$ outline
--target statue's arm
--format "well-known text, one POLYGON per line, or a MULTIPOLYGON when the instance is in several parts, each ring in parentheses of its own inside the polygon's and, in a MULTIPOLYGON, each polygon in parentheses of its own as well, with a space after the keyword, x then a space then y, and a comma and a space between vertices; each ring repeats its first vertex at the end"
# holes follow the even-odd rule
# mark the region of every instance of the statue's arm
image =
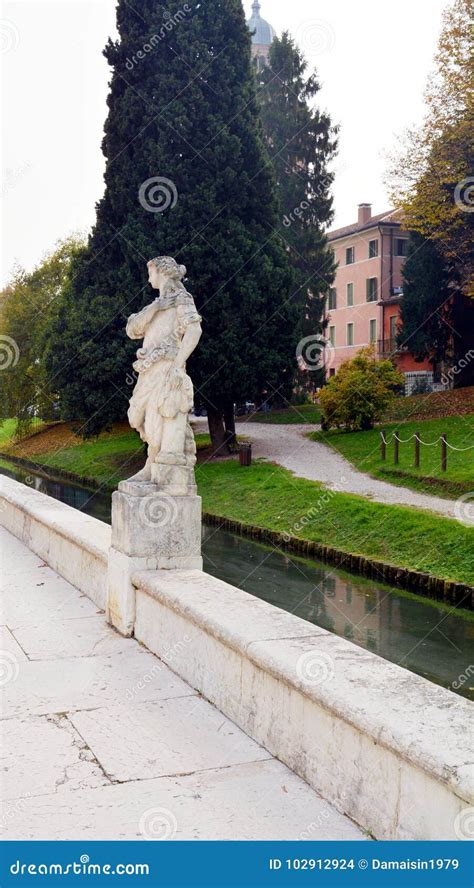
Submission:
POLYGON ((175 363, 178 368, 184 368, 187 360, 196 347, 200 339, 202 332, 201 324, 198 320, 189 324, 187 327, 179 348, 175 363))
POLYGON ((132 339, 139 339, 144 337, 146 332, 146 328, 156 314, 157 309, 158 299, 155 299, 151 304, 145 307, 139 312, 131 315, 128 319, 126 327, 127 336, 132 339))

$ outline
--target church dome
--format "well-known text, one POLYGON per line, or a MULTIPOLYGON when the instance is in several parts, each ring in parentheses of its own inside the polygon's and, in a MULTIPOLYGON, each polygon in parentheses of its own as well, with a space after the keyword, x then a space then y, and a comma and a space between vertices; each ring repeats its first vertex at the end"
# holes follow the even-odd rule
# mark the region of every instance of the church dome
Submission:
POLYGON ((260 16, 260 5, 259 0, 254 0, 252 7, 252 14, 247 23, 247 25, 251 33, 252 44, 262 46, 270 46, 275 36, 275 32, 271 25, 260 16))

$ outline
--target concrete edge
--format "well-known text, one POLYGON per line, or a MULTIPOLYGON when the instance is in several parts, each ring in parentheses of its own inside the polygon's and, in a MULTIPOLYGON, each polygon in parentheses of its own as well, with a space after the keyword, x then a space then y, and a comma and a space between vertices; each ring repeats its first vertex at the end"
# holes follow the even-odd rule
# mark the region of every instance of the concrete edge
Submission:
MULTIPOLYGON (((411 775, 404 782, 412 784, 423 779, 431 786, 430 793, 450 796, 450 808, 461 810, 473 802, 473 773, 466 761, 466 736, 474 708, 468 701, 380 657, 208 575, 195 571, 164 572, 140 571, 131 576, 137 591, 136 637, 161 658, 180 643, 171 624, 176 623, 181 639, 186 625, 198 652, 193 666, 189 647, 183 658, 176 657, 168 664, 252 736, 336 805, 340 805, 340 792, 331 795, 331 782, 321 784, 314 760, 321 753, 321 736, 295 722, 282 726, 282 717, 295 717, 295 711, 312 713, 302 719, 331 720, 331 740, 350 733, 355 750, 364 747, 377 751, 381 773, 395 768, 411 775), (249 671, 258 675, 270 698, 269 682, 278 687, 279 707, 267 715, 267 726, 262 729, 262 717, 256 713, 251 690, 256 681, 255 676, 247 685, 242 676, 249 671), (239 663, 238 672, 226 686, 226 662, 229 658, 239 663), (211 673, 219 677, 220 689, 208 679, 211 673), (319 681, 320 670, 327 673, 325 680, 319 681), (212 639, 213 654, 208 651, 212 639)), ((378 803, 372 799, 368 811, 361 813, 359 801, 342 808, 360 824, 371 829, 378 838, 447 838, 452 829, 453 818, 438 833, 432 824, 424 824, 422 832, 409 834, 387 825, 378 830, 369 822, 371 809, 375 818, 378 803)), ((353 765, 349 758, 339 769, 350 772, 353 765)), ((438 806, 435 820, 444 817, 438 806)), ((353 779, 342 773, 342 783, 353 779)))
MULTIPOLYGON (((97 542, 97 532, 103 536, 103 529, 110 527, 103 522, 49 496, 39 491, 27 489, 23 484, 0 474, 0 501, 4 500, 30 518, 52 529, 57 534, 67 540, 88 549, 91 554, 107 563, 108 547, 97 542), (11 482, 23 489, 19 491, 4 482, 11 482), (64 527, 64 518, 67 514, 69 523, 64 527), (74 538, 70 540, 73 532, 74 538)), ((0 505, 0 514, 2 510, 0 505)))
POLYGON ((105 609, 108 551, 110 544, 110 526, 38 491, 28 489, 25 485, 6 476, 0 475, 0 524, 20 539, 34 552, 43 559, 59 574, 94 601, 100 609, 105 609))

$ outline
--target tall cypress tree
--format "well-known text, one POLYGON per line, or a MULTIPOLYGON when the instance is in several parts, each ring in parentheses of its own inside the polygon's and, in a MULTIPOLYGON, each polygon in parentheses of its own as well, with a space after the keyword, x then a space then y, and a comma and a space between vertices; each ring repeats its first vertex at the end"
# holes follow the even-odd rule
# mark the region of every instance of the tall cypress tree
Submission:
POLYGON ((131 387, 126 385, 134 348, 125 338, 124 319, 150 299, 145 262, 158 254, 171 254, 190 269, 187 284, 203 317, 203 336, 190 366, 199 400, 207 405, 214 443, 222 444, 224 415, 232 414, 233 401, 258 397, 263 388, 291 387, 296 345, 293 277, 286 253, 275 232, 278 223, 273 173, 264 146, 250 57, 250 38, 240 0, 191 0, 187 3, 119 0, 117 11, 118 41, 108 43, 104 53, 112 69, 103 151, 106 158, 105 193, 97 208, 97 219, 85 261, 78 262, 53 335, 47 357, 49 370, 59 389, 65 418, 78 420, 85 434, 94 434, 125 414, 131 387))
MULTIPOLYGON (((334 176, 328 168, 337 148, 337 128, 332 125, 328 114, 319 110, 314 101, 321 87, 315 73, 307 74, 308 65, 300 50, 287 32, 280 38, 275 38, 270 48, 268 66, 258 73, 259 93, 266 144, 274 166, 280 203, 280 236, 285 244, 298 281, 300 336, 313 336, 321 334, 324 301, 334 277, 335 266, 332 252, 328 249, 325 229, 333 218, 331 187, 334 176)), ((312 382, 320 382, 315 373, 312 382)))

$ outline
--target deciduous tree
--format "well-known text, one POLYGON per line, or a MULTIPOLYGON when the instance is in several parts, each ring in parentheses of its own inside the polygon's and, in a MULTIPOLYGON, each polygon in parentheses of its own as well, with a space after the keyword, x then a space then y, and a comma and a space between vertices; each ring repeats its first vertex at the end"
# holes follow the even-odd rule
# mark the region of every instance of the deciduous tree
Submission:
MULTIPOLYGON (((53 379, 48 378, 45 368, 45 350, 50 328, 59 309, 65 288, 68 284, 71 265, 84 249, 84 242, 79 236, 73 236, 61 242, 29 273, 20 268, 16 269, 11 280, 0 297, 0 390, 1 420, 16 417, 18 421, 18 434, 27 433, 34 417, 49 419, 58 417, 56 388, 53 379)), ((52 345, 60 354, 62 345, 60 339, 52 345)))
POLYGON ((474 230, 474 206, 473 143, 474 47, 472 35, 472 22, 474 7, 472 0, 454 0, 445 10, 433 72, 428 81, 425 94, 426 112, 422 125, 407 132, 401 150, 391 158, 389 181, 391 196, 396 206, 402 207, 406 227, 436 242, 450 264, 455 264, 465 293, 473 295, 472 239, 474 230))

